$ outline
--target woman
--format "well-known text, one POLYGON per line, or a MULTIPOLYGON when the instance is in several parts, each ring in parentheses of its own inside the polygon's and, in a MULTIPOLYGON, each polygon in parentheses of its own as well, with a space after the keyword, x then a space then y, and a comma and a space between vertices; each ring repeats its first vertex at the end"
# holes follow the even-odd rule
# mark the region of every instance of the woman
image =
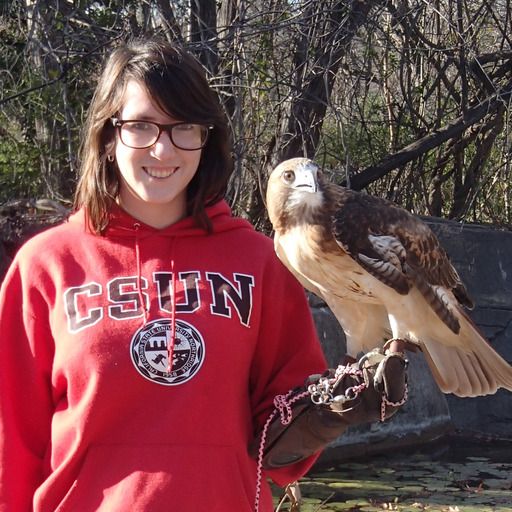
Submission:
MULTIPOLYGON (((196 511, 202 509, 237 512, 254 509, 257 462, 247 454, 247 447, 270 413, 274 396, 304 381, 309 374, 324 371, 325 364, 301 286, 275 258, 270 240, 254 231, 246 221, 233 218, 223 199, 231 169, 227 128, 221 108, 195 60, 176 47, 157 41, 135 41, 114 51, 104 69, 89 110, 82 151, 81 175, 76 196, 76 211, 68 222, 31 239, 19 252, 3 284, 1 296, 1 416, 0 511, 196 511)), ((296 479, 312 464, 314 458, 269 473, 280 485, 296 479)), ((268 486, 262 486, 260 510, 273 510, 268 486)))
POLYGON ((302 476, 316 459, 314 453, 347 427, 336 416, 328 421, 329 435, 315 442, 324 420, 295 422, 303 432, 315 424, 314 442, 306 434, 296 455, 296 433, 283 435, 279 420, 271 422, 274 397, 304 382, 308 375, 325 371, 325 363, 302 287, 275 257, 270 239, 254 231, 247 221, 232 218, 224 197, 231 168, 227 128, 221 108, 196 61, 180 49, 161 41, 134 41, 115 50, 107 62, 90 105, 82 150, 82 164, 76 199, 76 211, 67 222, 31 239, 18 253, 4 281, 0 296, 0 373, 0 508, 1 512, 184 511, 272 511, 272 497, 261 475, 263 451, 259 463, 249 455, 248 445, 256 438, 272 439, 267 475, 282 486, 302 476))

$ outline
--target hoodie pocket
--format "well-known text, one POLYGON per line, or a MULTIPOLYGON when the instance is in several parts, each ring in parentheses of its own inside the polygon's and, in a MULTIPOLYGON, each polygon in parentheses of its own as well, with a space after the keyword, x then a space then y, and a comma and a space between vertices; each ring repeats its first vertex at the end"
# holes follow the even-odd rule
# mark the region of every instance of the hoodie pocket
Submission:
POLYGON ((256 489, 246 489, 243 482, 255 482, 254 475, 243 475, 232 447, 219 446, 145 445, 126 446, 122 445, 94 445, 89 449, 78 476, 66 496, 54 511, 59 512, 115 512, 119 511, 140 512, 196 512, 202 510, 225 512, 241 512, 253 510, 252 498, 256 489))

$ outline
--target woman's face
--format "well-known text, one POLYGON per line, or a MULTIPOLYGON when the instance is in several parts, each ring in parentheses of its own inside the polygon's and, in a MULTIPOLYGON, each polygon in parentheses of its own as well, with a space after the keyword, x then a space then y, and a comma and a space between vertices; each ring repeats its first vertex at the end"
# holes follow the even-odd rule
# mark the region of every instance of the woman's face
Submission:
MULTIPOLYGON (((157 141, 150 148, 134 149, 124 145, 119 136, 119 131, 116 136, 115 155, 121 178, 120 185, 119 202, 122 208, 135 218, 158 229, 166 227, 182 219, 187 215, 186 202, 186 189, 198 169, 202 150, 187 151, 179 149, 172 144, 168 133, 162 132, 157 141)), ((118 120, 142 120, 165 124, 175 123, 184 120, 171 118, 156 108, 145 91, 137 82, 132 80, 127 85, 123 100, 123 105, 118 120)))

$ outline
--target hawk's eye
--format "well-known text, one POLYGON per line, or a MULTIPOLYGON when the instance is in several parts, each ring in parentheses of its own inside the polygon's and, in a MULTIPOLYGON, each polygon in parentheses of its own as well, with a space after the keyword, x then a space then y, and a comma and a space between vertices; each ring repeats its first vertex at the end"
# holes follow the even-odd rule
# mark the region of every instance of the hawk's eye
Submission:
POLYGON ((295 177, 295 175, 293 171, 284 171, 282 175, 284 180, 288 182, 290 182, 294 181, 295 177))

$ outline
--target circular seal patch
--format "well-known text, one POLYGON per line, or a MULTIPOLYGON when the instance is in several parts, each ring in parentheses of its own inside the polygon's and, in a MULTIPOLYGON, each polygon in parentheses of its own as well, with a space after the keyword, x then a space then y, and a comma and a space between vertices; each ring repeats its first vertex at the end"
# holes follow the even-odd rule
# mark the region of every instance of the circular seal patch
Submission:
POLYGON ((168 346, 171 335, 171 319, 160 319, 151 322, 137 331, 132 339, 130 347, 132 361, 141 375, 154 382, 164 385, 179 385, 191 379, 197 372, 203 363, 205 351, 204 341, 198 331, 192 325, 180 320, 175 321, 175 341, 173 355, 173 363, 171 371, 167 373, 168 363, 168 346))

